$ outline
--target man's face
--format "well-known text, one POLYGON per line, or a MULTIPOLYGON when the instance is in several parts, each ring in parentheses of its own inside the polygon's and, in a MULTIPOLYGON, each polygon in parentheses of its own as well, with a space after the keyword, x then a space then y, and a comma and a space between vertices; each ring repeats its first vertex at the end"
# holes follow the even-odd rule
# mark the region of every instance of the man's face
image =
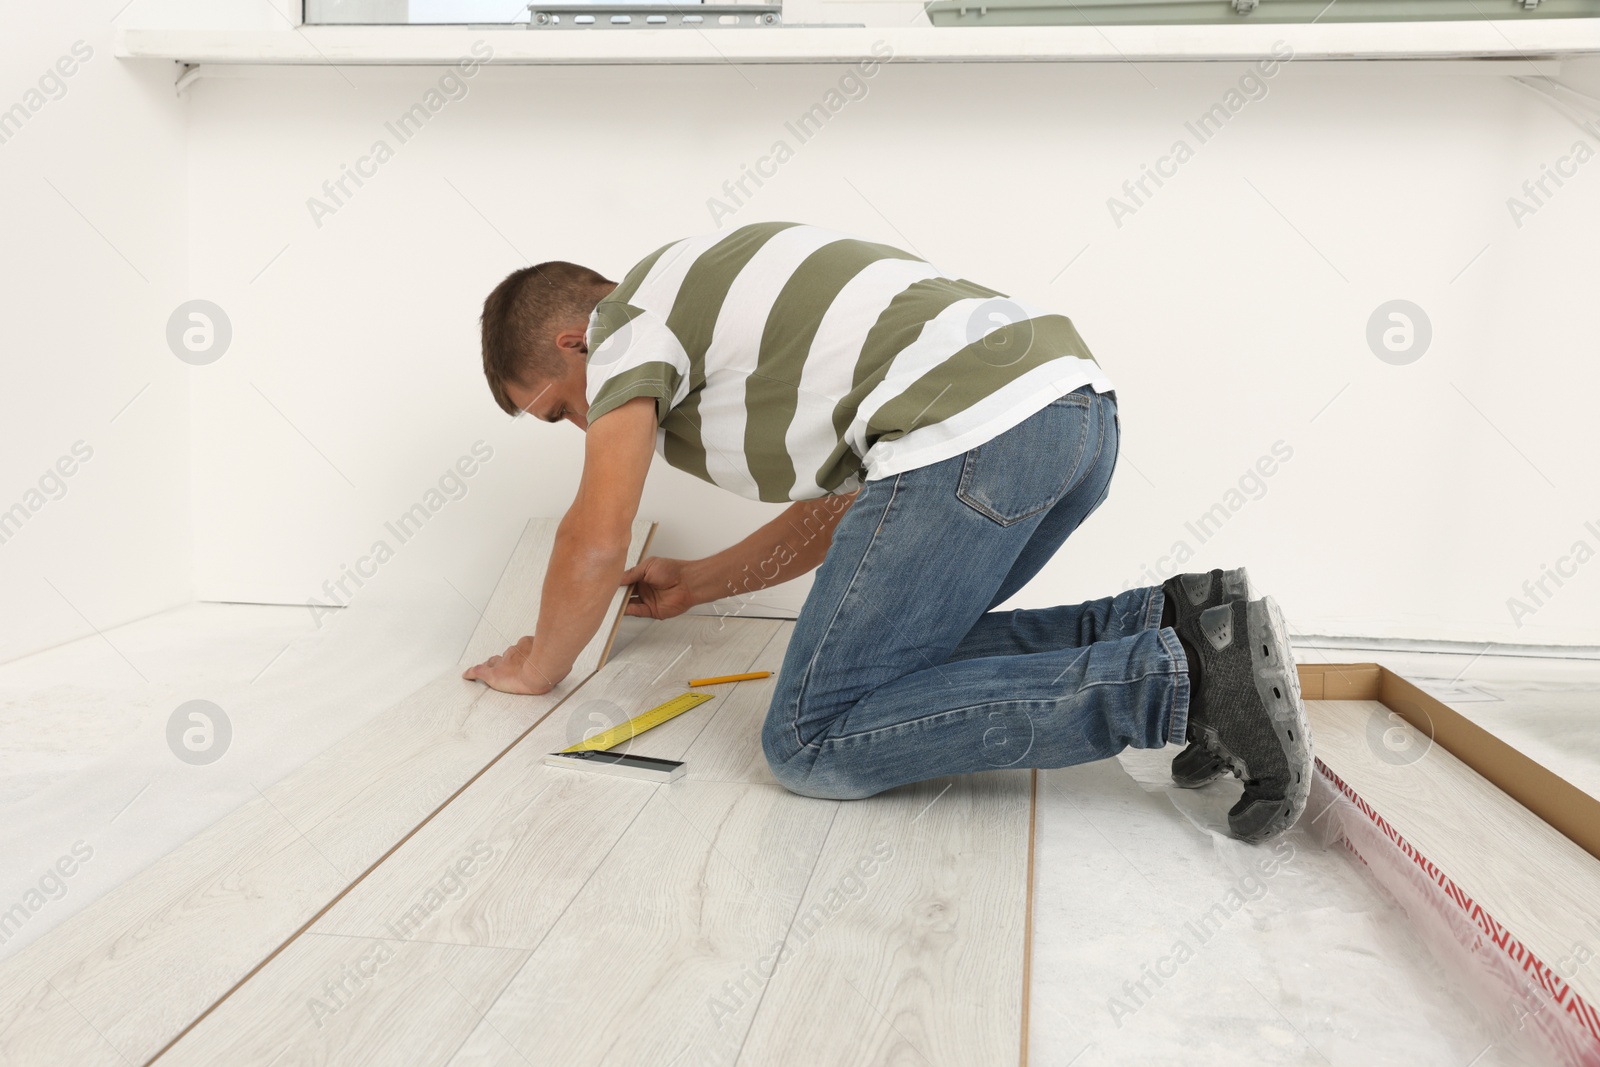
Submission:
POLYGON ((531 416, 546 422, 570 421, 581 430, 587 430, 586 366, 581 357, 569 354, 564 357, 565 369, 559 376, 526 384, 507 382, 506 393, 516 405, 531 416))

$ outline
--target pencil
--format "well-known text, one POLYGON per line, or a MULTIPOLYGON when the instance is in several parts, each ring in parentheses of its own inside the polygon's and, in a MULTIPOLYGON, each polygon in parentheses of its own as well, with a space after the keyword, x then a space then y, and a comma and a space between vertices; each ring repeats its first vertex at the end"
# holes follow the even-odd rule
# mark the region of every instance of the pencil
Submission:
POLYGON ((688 685, 692 687, 751 680, 765 678, 771 675, 771 671, 759 671, 754 672, 689 680, 688 685))

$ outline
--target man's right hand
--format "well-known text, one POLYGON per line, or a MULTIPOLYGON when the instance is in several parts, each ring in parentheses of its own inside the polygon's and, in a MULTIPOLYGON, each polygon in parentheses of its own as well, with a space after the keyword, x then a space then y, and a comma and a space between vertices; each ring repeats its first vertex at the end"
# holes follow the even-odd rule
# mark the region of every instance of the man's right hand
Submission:
POLYGON ((628 615, 662 619, 672 618, 701 602, 691 585, 689 571, 692 565, 689 561, 660 557, 649 557, 622 575, 621 584, 636 586, 625 608, 628 615))

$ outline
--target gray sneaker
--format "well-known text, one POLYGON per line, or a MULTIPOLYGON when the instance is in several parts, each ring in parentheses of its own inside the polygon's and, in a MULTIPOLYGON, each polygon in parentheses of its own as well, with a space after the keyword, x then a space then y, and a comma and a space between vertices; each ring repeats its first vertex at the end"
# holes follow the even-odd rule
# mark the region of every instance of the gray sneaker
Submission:
POLYGON ((1229 812, 1230 830, 1245 841, 1263 841, 1289 829, 1303 812, 1309 792, 1312 766, 1312 744, 1287 630, 1276 602, 1270 597, 1247 602, 1237 601, 1205 609, 1197 618, 1201 639, 1186 646, 1192 675, 1199 674, 1199 683, 1191 692, 1188 735, 1244 781, 1244 794, 1229 812))
MULTIPOLYGON (((1172 625, 1182 639, 1193 645, 1202 640, 1198 627, 1199 616, 1204 610, 1236 600, 1250 601, 1250 586, 1246 568, 1228 570, 1215 569, 1209 572, 1181 574, 1167 580, 1162 586, 1166 602, 1171 608, 1172 625)), ((1193 740, 1170 764, 1174 783, 1183 788, 1198 788, 1228 773, 1229 767, 1199 742, 1193 740)))
POLYGON ((1222 760, 1207 750, 1202 742, 1192 740, 1172 762, 1171 773, 1174 783, 1181 788, 1193 789, 1204 786, 1228 773, 1229 768, 1222 760))

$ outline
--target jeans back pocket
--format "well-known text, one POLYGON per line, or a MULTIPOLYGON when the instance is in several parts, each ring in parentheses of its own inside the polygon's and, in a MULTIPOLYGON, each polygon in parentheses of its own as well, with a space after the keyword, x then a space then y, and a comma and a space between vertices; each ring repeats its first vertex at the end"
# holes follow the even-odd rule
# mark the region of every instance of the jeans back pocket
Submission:
POLYGON ((967 452, 956 494, 960 501, 1004 527, 1011 525, 1051 508, 1082 476, 1089 439, 1094 430, 1090 397, 1085 389, 1057 399, 1010 430, 967 452))

